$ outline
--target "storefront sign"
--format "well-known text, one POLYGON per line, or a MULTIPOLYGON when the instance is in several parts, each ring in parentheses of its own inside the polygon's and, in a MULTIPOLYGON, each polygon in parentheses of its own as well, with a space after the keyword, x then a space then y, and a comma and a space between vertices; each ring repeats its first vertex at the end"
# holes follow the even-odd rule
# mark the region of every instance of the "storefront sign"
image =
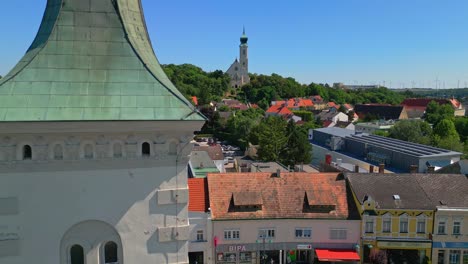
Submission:
POLYGON ((233 246, 229 246, 229 250, 227 251, 234 252, 246 251, 246 246, 244 245, 231 245, 233 246))
POLYGON ((468 248, 468 242, 433 242, 433 248, 468 248))
POLYGON ((308 244, 304 245, 299 244, 298 246, 297 244, 297 249, 302 250, 310 250, 312 249, 312 245, 308 244))
POLYGON ((376 245, 380 248, 411 248, 426 249, 430 249, 431 247, 431 243, 429 242, 415 242, 397 241, 393 242, 387 241, 379 241, 376 245))

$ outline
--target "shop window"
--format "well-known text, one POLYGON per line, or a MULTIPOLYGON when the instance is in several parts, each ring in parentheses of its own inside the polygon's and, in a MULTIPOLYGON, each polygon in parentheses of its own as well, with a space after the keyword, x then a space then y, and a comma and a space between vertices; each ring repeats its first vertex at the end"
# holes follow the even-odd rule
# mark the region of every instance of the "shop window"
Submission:
POLYGON ((310 228, 296 228, 295 231, 295 237, 298 238, 309 238, 311 237, 312 229, 310 228))
POLYGON ((408 233, 408 216, 405 214, 404 214, 400 216, 400 225, 399 223, 400 229, 400 233, 408 233))
POLYGON ((438 223, 438 225, 437 234, 441 235, 446 234, 446 220, 444 219, 440 219, 438 223))
POLYGON ((104 247, 104 255, 105 263, 117 263, 118 261, 118 247, 116 243, 111 241, 112 242, 107 242, 104 247))
POLYGON ((75 245, 71 247, 70 252, 70 263, 73 264, 84 264, 84 250, 82 246, 78 245, 75 245))
POLYGON ((234 230, 224 230, 224 239, 227 240, 236 240, 240 239, 240 230, 236 229, 232 229, 234 230))
POLYGON ((151 151, 150 144, 148 142, 144 142, 142 145, 142 156, 150 156, 151 151))
POLYGON ((330 231, 330 239, 333 240, 346 240, 347 238, 347 229, 341 228, 331 228, 330 231))
POLYGON ((466 251, 464 251, 463 260, 463 264, 468 264, 468 250, 466 251))
POLYGON ((204 241, 204 234, 203 230, 197 230, 196 239, 198 241, 204 241))
POLYGON ((263 238, 270 239, 275 238, 275 229, 259 229, 258 234, 258 238, 263 238))
POLYGON ((460 235, 461 233, 461 220, 457 219, 455 221, 454 219, 453 225, 453 229, 452 231, 453 235, 460 235))
POLYGON ((460 250, 450 250, 449 259, 449 264, 459 264, 460 262, 460 250))
POLYGON ((61 144, 56 144, 54 147, 53 151, 54 155, 54 159, 57 160, 62 160, 63 158, 63 148, 61 144))
POLYGON ((385 233, 390 233, 391 231, 391 214, 386 213, 382 218, 382 231, 385 233))
POLYGON ((23 160, 28 160, 32 159, 32 149, 30 145, 24 145, 23 148, 23 160))
POLYGON ((445 254, 445 250, 440 250, 439 249, 438 254, 437 264, 444 264, 445 254))

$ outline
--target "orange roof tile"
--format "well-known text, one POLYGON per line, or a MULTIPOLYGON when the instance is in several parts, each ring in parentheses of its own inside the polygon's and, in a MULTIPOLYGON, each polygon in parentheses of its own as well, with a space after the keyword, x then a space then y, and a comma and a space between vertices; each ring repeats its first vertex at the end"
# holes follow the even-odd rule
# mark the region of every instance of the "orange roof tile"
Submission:
POLYGON ((189 211, 194 212, 207 212, 209 207, 208 190, 207 182, 206 178, 188 178, 189 198, 189 202, 188 207, 189 211))
POLYGON ((214 220, 269 218, 288 218, 311 219, 320 218, 343 219, 356 218, 356 208, 351 193, 347 190, 345 180, 336 173, 307 173, 297 172, 291 173, 283 172, 278 178, 271 173, 243 173, 207 174, 212 218, 214 220), (248 193, 252 198, 246 200, 252 200, 255 205, 261 204, 261 208, 256 210, 239 210, 231 208, 234 204, 233 197, 242 193, 248 193), (306 198, 311 208, 317 208, 330 207, 335 209, 328 212, 309 210, 304 209, 306 198), (251 194, 257 193, 258 197, 251 194))
POLYGON ((195 105, 198 106, 198 98, 196 96, 192 96, 192 100, 195 105))

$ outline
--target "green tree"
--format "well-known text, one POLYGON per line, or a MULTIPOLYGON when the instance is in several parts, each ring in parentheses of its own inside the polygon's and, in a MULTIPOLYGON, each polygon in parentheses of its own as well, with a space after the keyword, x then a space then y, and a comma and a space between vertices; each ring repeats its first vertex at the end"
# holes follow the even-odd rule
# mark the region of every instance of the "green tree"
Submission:
POLYGON ((439 105, 436 101, 432 101, 427 105, 426 110, 426 115, 425 120, 431 124, 435 126, 442 120, 445 119, 449 119, 453 120, 454 116, 454 110, 451 105, 447 104, 439 105))
POLYGON ((427 122, 418 120, 419 121, 407 120, 402 120, 398 122, 389 130, 388 135, 389 137, 406 141, 423 144, 429 145, 431 142, 432 128, 427 122))
POLYGON ((434 127, 433 134, 434 134, 433 139, 433 143, 438 147, 458 151, 463 151, 464 146, 462 142, 460 142, 460 138, 454 124, 452 120, 448 119, 443 119, 434 127))
POLYGON ((258 158, 263 161, 281 161, 281 157, 284 150, 285 150, 288 139, 286 135, 286 121, 282 117, 270 116, 262 121, 259 126, 255 131, 259 132, 258 133, 258 140, 259 146, 258 153, 258 158))
POLYGON ((468 140, 468 117, 457 117, 454 122, 456 129, 460 137, 461 141, 465 142, 466 141, 468 140))
POLYGON ((311 162, 312 158, 312 149, 311 145, 308 140, 307 130, 301 128, 297 126, 293 120, 289 120, 286 130, 287 141, 285 150, 282 154, 281 161, 284 165, 293 166, 297 164, 307 164, 311 162))
POLYGON ((227 121, 224 136, 221 138, 226 139, 244 149, 248 146, 249 140, 249 136, 253 128, 258 125, 264 114, 263 110, 251 108, 244 111, 237 111, 232 114, 227 121))

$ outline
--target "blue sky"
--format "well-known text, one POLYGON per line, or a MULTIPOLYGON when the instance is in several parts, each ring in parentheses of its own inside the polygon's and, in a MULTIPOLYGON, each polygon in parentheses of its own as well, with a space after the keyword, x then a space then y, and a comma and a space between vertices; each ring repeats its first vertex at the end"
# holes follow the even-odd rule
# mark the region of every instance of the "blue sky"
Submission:
MULTIPOLYGON (((440 88, 468 86, 468 0, 435 1, 431 0, 256 0, 221 1, 217 0, 174 0, 168 1, 142 0, 150 35, 159 60, 163 63, 192 63, 208 71, 219 69, 225 71, 238 55, 239 38, 245 25, 249 41, 250 72, 266 74, 277 73, 284 76, 290 76, 303 83, 318 82, 342 82, 352 84, 385 84, 394 88, 407 87, 434 87, 438 78, 440 88)), ((23 55, 32 41, 39 26, 46 0, 25 0, 21 1, 3 1, 0 11, 0 75, 5 75, 23 55)))

